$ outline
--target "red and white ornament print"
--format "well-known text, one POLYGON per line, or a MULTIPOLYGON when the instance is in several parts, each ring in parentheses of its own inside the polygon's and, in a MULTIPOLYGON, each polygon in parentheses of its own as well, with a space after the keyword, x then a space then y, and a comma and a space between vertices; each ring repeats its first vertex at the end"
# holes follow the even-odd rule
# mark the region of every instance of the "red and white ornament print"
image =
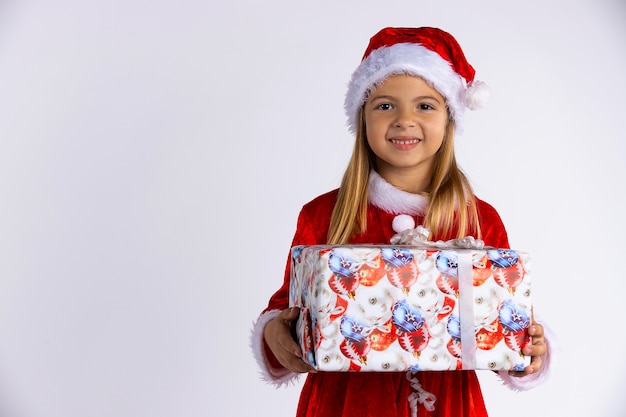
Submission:
POLYGON ((447 250, 383 246, 314 246, 293 248, 290 304, 302 308, 297 333, 307 361, 319 370, 334 371, 370 371, 449 370, 464 369, 464 342, 474 346, 474 369, 523 369, 530 361, 520 350, 531 341, 527 334, 531 314, 529 258, 525 253, 507 250, 472 250, 471 275, 468 280, 474 303, 469 317, 461 316, 459 291, 469 289, 460 285, 457 253, 462 249, 447 250), (474 333, 461 332, 460 320, 473 320, 474 333))

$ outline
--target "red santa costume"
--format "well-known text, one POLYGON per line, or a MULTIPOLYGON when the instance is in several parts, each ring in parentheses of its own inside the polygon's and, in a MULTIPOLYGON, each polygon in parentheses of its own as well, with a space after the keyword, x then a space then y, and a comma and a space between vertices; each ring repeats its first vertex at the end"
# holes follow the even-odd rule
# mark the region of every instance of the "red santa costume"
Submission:
MULTIPOLYGON (((302 390, 296 417, 341 417, 420 416, 479 417, 487 414, 476 373, 472 371, 430 371, 410 373, 388 372, 320 372, 308 374, 302 390)), ((363 61, 353 75, 346 98, 346 109, 351 130, 356 131, 358 110, 372 87, 394 73, 407 73, 420 76, 428 81, 446 98, 451 117, 460 125, 464 108, 477 108, 484 91, 484 85, 473 81, 474 71, 466 61, 454 39, 448 34, 433 28, 410 29, 392 29, 388 28, 373 36, 363 61)), ((409 227, 423 223, 428 197, 398 190, 372 170, 368 188, 367 231, 351 238, 349 244, 388 244, 392 236, 409 227), (408 218, 412 219, 411 225, 405 224, 408 218)), ((270 299, 268 305, 253 326, 251 344, 254 355, 261 369, 262 379, 278 386, 288 383, 298 376, 282 366, 264 342, 263 333, 264 326, 289 305, 290 263, 288 259, 282 286, 270 299)), ((305 204, 300 213, 292 245, 307 245, 326 244, 332 211, 337 199, 336 189, 305 204)), ((505 228, 496 210, 486 202, 476 199, 483 242, 488 246, 508 248, 509 244, 505 228)), ((512 377, 506 372, 498 373, 504 384, 516 390, 526 390, 547 379, 550 357, 548 353, 543 359, 543 367, 539 372, 520 378, 512 377)))

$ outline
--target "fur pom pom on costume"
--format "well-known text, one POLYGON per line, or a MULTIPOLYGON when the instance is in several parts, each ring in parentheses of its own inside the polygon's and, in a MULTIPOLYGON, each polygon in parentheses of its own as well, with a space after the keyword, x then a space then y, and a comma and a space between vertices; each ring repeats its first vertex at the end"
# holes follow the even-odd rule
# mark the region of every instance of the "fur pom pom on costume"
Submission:
POLYGON ((400 214, 395 217, 392 222, 392 228, 396 233, 400 233, 406 230, 415 228, 415 221, 412 216, 405 214, 400 214))

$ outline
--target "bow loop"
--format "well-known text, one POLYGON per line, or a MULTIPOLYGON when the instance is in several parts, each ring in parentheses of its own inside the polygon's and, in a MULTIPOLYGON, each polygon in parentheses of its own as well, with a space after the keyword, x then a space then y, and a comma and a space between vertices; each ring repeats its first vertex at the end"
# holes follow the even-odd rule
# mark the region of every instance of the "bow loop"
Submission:
POLYGON ((440 249, 476 249, 480 250, 485 248, 484 242, 471 236, 467 236, 463 238, 444 241, 429 241, 430 230, 420 225, 413 229, 408 229, 396 234, 389 240, 392 245, 404 245, 416 247, 426 247, 430 248, 434 247, 440 249))

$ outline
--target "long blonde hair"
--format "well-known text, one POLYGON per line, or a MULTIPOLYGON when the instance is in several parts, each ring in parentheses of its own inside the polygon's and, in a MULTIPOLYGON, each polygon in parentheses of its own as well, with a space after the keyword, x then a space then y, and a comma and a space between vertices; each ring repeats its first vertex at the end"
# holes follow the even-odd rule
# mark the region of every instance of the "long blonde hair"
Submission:
MULTIPOLYGON (((449 119, 443 142, 436 155, 429 189, 426 194, 429 198, 423 226, 431 229, 431 238, 440 239, 461 238, 471 234, 480 240, 481 236, 476 203, 471 186, 466 176, 457 165, 454 150, 454 121, 449 119), (456 229, 456 235, 451 234, 456 229)), ((346 244, 352 236, 367 231, 367 221, 368 188, 370 172, 377 166, 375 156, 368 143, 365 132, 365 121, 362 109, 360 109, 355 143, 352 155, 342 179, 336 204, 333 210, 328 235, 328 244, 346 244)))

